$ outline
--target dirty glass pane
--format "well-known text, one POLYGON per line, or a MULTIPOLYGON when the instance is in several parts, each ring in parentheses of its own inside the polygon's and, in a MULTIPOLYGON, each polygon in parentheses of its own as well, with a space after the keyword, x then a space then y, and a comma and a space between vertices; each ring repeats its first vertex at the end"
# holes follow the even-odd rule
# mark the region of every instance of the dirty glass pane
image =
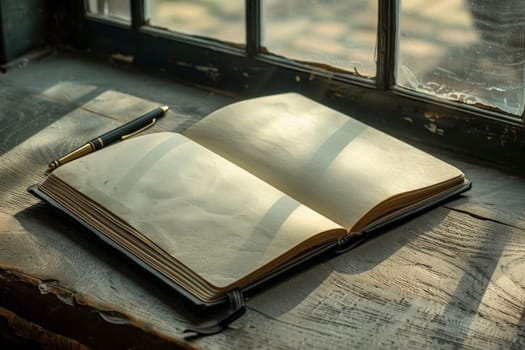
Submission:
POLYGON ((319 63, 346 70, 362 76, 373 77, 376 72, 375 54, 376 50, 378 0, 263 0, 263 37, 262 44, 269 52, 299 61, 319 63))
POLYGON ((245 43, 245 0, 148 0, 146 3, 146 16, 148 24, 157 27, 166 28, 174 31, 218 39, 224 41, 235 43, 245 43))
POLYGON ((130 0, 87 0, 87 9, 88 13, 90 13, 102 16, 108 17, 109 19, 113 18, 126 21, 131 22, 130 0))
POLYGON ((525 21, 525 0, 449 0, 437 1, 415 0, 401 0, 400 22, 400 47, 397 74, 398 84, 411 89, 448 99, 499 110, 520 116, 524 108, 525 21))

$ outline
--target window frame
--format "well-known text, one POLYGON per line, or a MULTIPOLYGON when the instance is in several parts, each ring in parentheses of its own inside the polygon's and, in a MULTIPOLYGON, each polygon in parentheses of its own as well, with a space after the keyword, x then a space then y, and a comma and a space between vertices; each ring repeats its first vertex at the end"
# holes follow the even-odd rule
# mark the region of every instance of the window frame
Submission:
POLYGON ((267 53, 261 45, 262 0, 245 0, 246 24, 246 43, 242 45, 230 44, 214 39, 159 29, 146 24, 145 11, 145 0, 131 0, 131 25, 127 25, 92 14, 86 14, 86 0, 63 1, 60 7, 65 19, 63 24, 68 34, 61 38, 63 44, 104 56, 117 53, 133 57, 133 63, 147 69, 166 72, 178 79, 183 79, 198 85, 245 97, 288 91, 299 92, 358 118, 372 125, 388 131, 406 139, 425 139, 426 143, 472 154, 482 158, 486 156, 504 161, 508 159, 518 159, 525 149, 525 110, 520 117, 500 111, 478 107, 444 99, 408 89, 395 84, 395 77, 398 37, 399 0, 378 0, 377 58, 375 79, 361 77, 349 72, 328 69, 314 64, 305 64, 267 53), (433 115, 446 130, 444 135, 429 135, 427 126, 433 115))

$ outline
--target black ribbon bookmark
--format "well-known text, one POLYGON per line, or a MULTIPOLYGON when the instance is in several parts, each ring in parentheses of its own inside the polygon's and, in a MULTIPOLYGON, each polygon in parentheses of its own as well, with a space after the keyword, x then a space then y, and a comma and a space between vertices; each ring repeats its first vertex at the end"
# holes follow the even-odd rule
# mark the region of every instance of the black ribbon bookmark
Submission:
POLYGON ((237 319, 241 316, 246 312, 245 301, 243 296, 239 289, 235 289, 227 294, 230 306, 230 311, 225 317, 211 325, 202 327, 194 327, 188 328, 184 330, 184 339, 189 340, 194 339, 198 337, 216 334, 221 332, 231 323, 237 319))

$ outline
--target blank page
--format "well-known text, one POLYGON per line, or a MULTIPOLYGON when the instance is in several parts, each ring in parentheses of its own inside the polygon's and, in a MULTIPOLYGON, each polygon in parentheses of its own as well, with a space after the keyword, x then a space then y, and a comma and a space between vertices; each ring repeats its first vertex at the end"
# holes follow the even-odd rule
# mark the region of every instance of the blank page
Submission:
POLYGON ((62 166, 53 172, 55 176, 112 212, 146 236, 155 244, 184 264, 215 287, 223 288, 244 277, 288 251, 302 242, 323 232, 338 229, 336 233, 340 238, 347 233, 341 227, 228 161, 179 134, 169 133, 158 133, 131 139, 109 147, 62 166))
POLYGON ((416 190, 451 180, 462 183, 463 174, 456 168, 354 119, 297 94, 291 93, 244 101, 230 105, 212 113, 187 131, 185 135, 242 167, 313 209, 350 230, 368 211, 381 202, 397 194, 416 190))

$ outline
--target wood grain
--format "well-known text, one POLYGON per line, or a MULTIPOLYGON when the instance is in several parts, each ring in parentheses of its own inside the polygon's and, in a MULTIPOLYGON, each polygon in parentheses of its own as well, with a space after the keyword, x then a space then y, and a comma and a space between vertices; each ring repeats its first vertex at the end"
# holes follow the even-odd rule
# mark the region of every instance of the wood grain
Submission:
POLYGON ((453 348, 460 346, 479 348, 502 347, 519 347, 522 342, 524 327, 522 316, 525 311, 523 280, 516 272, 522 269, 524 244, 523 232, 485 221, 477 221, 466 215, 439 208, 366 243, 360 247, 297 276, 251 300, 249 304, 257 310, 284 323, 308 329, 310 342, 316 340, 315 346, 325 348, 344 347, 388 347, 409 348, 436 347, 453 348), (296 286, 303 291, 298 293, 296 286))
MULTIPOLYGON (((100 322, 96 324, 108 334, 127 334, 128 338, 148 342, 161 338, 164 345, 199 347, 212 349, 281 348, 440 348, 445 349, 461 347, 471 349, 503 348, 516 349, 525 347, 525 232, 523 221, 525 189, 520 178, 468 163, 463 163, 468 176, 474 181, 474 189, 459 199, 424 214, 376 237, 350 252, 298 271, 248 300, 248 313, 222 333, 187 343, 181 342, 182 331, 188 324, 204 322, 210 317, 149 276, 26 192, 28 186, 42 179, 48 162, 55 156, 104 131, 159 104, 109 90, 70 112, 64 107, 62 114, 45 123, 35 123, 31 133, 6 147, 0 158, 0 276, 0 305, 29 320, 45 327, 46 312, 52 309, 63 317, 63 322, 51 323, 55 332, 90 347, 88 334, 96 331, 83 327, 82 316, 87 308, 100 322), (25 303, 5 296, 14 296, 13 288, 24 291, 25 303), (81 329, 71 329, 65 320, 73 320, 81 329), (118 333, 114 325, 126 328, 128 333, 118 333)), ((179 112, 176 108, 148 132, 163 130, 183 131, 199 118, 179 112)), ((5 134, 16 133, 18 126, 14 124, 5 134)))
POLYGON ((447 206, 470 214, 483 220, 488 219, 507 225, 520 228, 525 230, 525 207, 523 204, 525 200, 525 182, 521 176, 509 173, 502 170, 476 166, 465 162, 457 162, 460 167, 468 174, 474 185, 472 190, 468 196, 447 206))

